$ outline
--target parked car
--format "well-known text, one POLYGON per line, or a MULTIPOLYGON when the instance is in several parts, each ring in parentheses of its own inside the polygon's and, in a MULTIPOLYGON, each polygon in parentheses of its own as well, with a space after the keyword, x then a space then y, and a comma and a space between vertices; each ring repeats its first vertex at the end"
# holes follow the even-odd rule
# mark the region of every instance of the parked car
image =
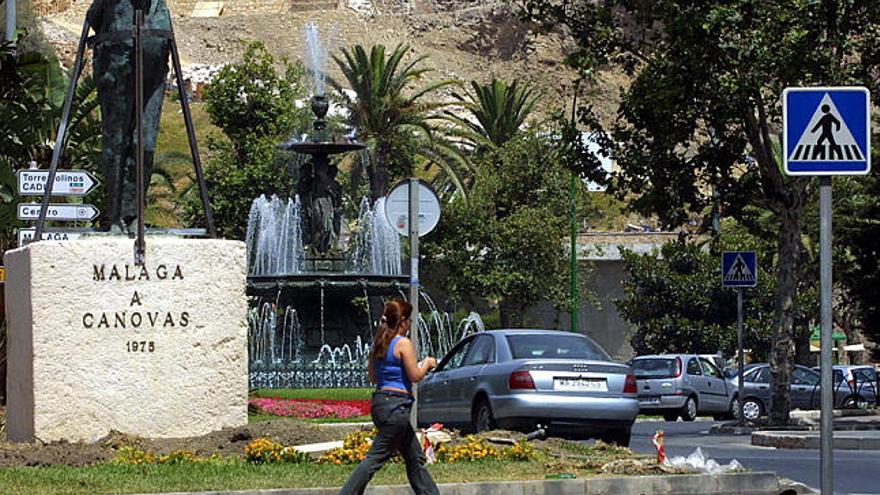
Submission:
POLYGON ((680 417, 685 421, 692 421, 700 414, 710 414, 719 419, 731 416, 736 408, 736 387, 731 386, 718 366, 706 356, 682 354, 656 355, 635 357, 632 362, 633 373, 636 377, 640 410, 641 414, 660 414, 668 421, 675 421, 680 417))
MULTIPOLYGON (((849 408, 860 407, 864 405, 877 404, 878 392, 879 385, 877 372, 873 365, 833 365, 833 381, 836 396, 844 393, 844 398, 840 406, 849 408)), ((820 373, 820 367, 812 367, 815 372, 820 373)))
POLYGON ((478 431, 500 428, 533 431, 540 425, 552 432, 594 437, 625 446, 629 443, 632 427, 639 409, 636 393, 636 382, 627 365, 614 362, 600 346, 586 336, 568 332, 541 330, 493 330, 469 336, 460 341, 440 362, 437 368, 419 384, 418 424, 426 425, 437 422, 478 431))
MULTIPOLYGON (((745 367, 744 379, 744 392, 743 413, 746 420, 753 421, 767 412, 771 400, 770 381, 771 376, 769 364, 753 364, 745 367)), ((820 383, 821 379, 819 373, 804 366, 796 365, 791 374, 790 389, 791 404, 792 408, 806 410, 819 408, 821 404, 821 392, 820 383)), ((841 378, 835 379, 834 398, 834 407, 855 407, 862 399, 866 401, 876 401, 876 397, 872 389, 863 388, 861 397, 854 396, 853 392, 848 385, 844 385, 843 370, 835 370, 835 375, 841 378)), ((736 383, 735 376, 731 382, 736 383)))

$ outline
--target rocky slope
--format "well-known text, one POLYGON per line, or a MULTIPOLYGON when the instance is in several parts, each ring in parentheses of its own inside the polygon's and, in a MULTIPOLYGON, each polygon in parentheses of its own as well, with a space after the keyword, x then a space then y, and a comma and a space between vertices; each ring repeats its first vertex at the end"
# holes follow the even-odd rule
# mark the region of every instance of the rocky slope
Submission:
MULTIPOLYGON (((559 35, 539 36, 534 34, 528 25, 518 22, 505 1, 428 1, 405 2, 386 1, 370 2, 371 9, 357 11, 347 7, 331 10, 298 12, 281 9, 258 10, 243 14, 234 9, 226 9, 232 14, 211 18, 197 18, 175 13, 175 25, 183 63, 216 65, 238 60, 247 41, 262 40, 273 54, 294 59, 302 58, 304 51, 303 26, 314 21, 328 37, 331 53, 338 53, 338 48, 357 44, 368 46, 378 43, 391 47, 401 43, 409 44, 417 55, 427 56, 426 64, 436 69, 426 76, 430 80, 451 79, 489 81, 493 78, 520 79, 532 82, 544 91, 547 104, 542 107, 545 114, 569 101, 574 72, 560 63, 569 48, 564 37, 559 35), (415 5, 404 9, 399 4, 415 5)), ((63 12, 41 16, 41 28, 46 38, 58 47, 63 59, 69 62, 73 55, 88 0, 74 0, 63 12)), ((612 118, 620 85, 625 83, 625 78, 609 71, 587 97, 594 101, 604 119, 612 118)), ((331 75, 340 76, 331 61, 331 75)))

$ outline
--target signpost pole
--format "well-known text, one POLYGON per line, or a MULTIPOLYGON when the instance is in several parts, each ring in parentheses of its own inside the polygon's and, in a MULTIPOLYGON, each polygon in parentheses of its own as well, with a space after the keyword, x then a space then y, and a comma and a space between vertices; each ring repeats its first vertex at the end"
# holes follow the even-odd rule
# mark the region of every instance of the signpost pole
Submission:
POLYGON ((738 423, 740 427, 744 426, 745 422, 743 415, 743 408, 744 386, 743 381, 744 359, 743 315, 743 288, 737 288, 737 306, 738 310, 737 331, 738 367, 739 370, 737 382, 738 389, 737 402, 737 415, 738 423))
MULTIPOLYGON (((418 359, 419 354, 419 232, 419 179, 412 176, 409 180, 409 214, 408 219, 410 250, 410 277, 409 302, 413 305, 410 336, 418 359)), ((411 414, 411 421, 413 428, 417 428, 418 384, 413 384, 414 401, 411 414)))
POLYGON ((17 28, 16 9, 16 0, 6 0, 6 15, 5 38, 6 41, 11 42, 15 41, 15 32, 17 28))
MULTIPOLYGON (((571 315, 571 332, 579 332, 578 315, 580 307, 580 301, 578 283, 577 248, 577 210, 576 206, 577 200, 577 175, 573 169, 571 175, 570 197, 571 243, 571 269, 570 273, 571 281, 571 296, 572 300, 571 315)), ((577 103, 577 99, 579 87, 581 81, 579 78, 575 85, 572 104, 571 125, 574 130, 576 125, 577 103)))
POLYGON ((821 396, 821 438, 820 447, 821 469, 821 493, 833 494, 833 430, 832 349, 832 227, 832 177, 823 175, 820 179, 820 241, 821 253, 820 257, 821 331, 821 356, 820 360, 821 378, 820 386, 821 396))
POLYGON ((137 138, 136 173, 137 200, 137 229, 134 253, 134 265, 143 266, 145 262, 145 229, 144 224, 145 204, 144 147, 144 96, 143 92, 144 84, 144 62, 143 39, 144 15, 142 2, 135 2, 135 19, 134 34, 135 56, 135 95, 137 138))

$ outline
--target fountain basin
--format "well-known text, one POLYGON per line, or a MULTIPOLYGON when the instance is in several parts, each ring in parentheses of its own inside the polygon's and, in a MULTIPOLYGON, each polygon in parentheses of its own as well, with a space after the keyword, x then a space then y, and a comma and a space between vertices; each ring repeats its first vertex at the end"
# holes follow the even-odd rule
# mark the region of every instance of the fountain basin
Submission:
POLYGON ((281 149, 309 155, 324 155, 326 156, 361 150, 366 147, 364 144, 348 141, 289 141, 278 146, 281 149))
POLYGON ((357 296, 362 294, 365 289, 370 296, 383 296, 400 295, 409 288, 408 276, 402 275, 369 275, 354 273, 329 273, 303 273, 287 275, 259 276, 249 276, 247 280, 247 295, 254 297, 275 297, 279 295, 283 298, 301 296, 300 291, 311 291, 323 289, 327 292, 341 292, 357 296))

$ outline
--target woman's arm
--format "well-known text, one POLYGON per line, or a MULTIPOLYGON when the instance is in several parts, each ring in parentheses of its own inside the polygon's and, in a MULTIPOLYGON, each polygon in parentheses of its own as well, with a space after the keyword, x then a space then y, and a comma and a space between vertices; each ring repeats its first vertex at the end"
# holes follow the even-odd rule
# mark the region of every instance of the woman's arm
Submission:
POLYGON ((402 366, 407 376, 412 383, 419 383, 436 365, 436 361, 432 358, 427 359, 424 367, 420 368, 418 365, 414 347, 411 340, 407 338, 403 338, 399 340, 395 349, 395 354, 399 353, 399 357, 402 362, 402 366))

